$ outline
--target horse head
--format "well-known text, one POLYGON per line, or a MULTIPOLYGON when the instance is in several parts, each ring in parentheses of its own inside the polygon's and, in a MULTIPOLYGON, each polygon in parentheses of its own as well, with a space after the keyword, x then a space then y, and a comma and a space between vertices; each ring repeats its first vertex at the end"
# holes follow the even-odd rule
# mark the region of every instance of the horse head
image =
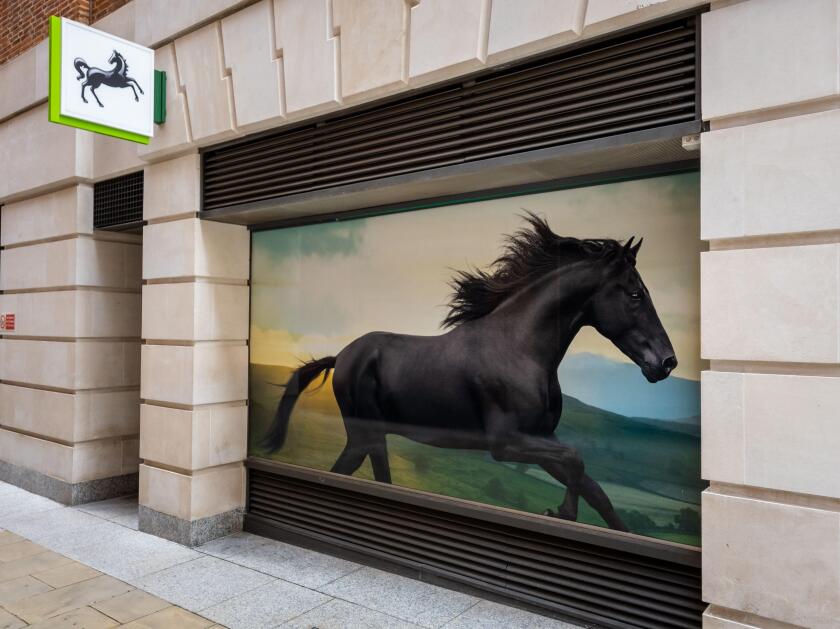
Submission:
POLYGON ((614 253, 607 259, 603 282, 590 301, 588 321, 596 330, 611 341, 640 368, 647 380, 652 383, 665 379, 677 367, 677 360, 670 340, 659 318, 649 292, 636 268, 636 258, 642 243, 641 238, 634 246, 633 237, 623 245, 617 246, 614 253))
POLYGON ((118 71, 124 67, 125 67, 125 60, 123 56, 117 51, 113 49, 112 55, 109 57, 108 62, 109 63, 116 66, 114 71, 118 71))

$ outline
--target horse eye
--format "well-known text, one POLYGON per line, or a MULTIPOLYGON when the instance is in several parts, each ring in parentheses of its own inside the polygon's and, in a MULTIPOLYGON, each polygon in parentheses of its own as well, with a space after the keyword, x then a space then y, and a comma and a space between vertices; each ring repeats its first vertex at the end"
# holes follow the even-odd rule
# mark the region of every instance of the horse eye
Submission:
POLYGON ((630 295, 631 299, 638 300, 640 300, 642 296, 640 291, 637 290, 630 293, 630 295))

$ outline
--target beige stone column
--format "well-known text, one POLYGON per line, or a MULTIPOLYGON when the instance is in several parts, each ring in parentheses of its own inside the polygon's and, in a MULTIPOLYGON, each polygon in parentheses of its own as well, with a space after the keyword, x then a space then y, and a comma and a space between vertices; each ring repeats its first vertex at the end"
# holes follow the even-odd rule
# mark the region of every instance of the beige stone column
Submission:
POLYGON ((241 528, 245 494, 245 470, 242 462, 246 455, 247 409, 249 234, 244 227, 196 219, 199 200, 199 159, 197 153, 151 165, 146 169, 144 211, 148 225, 144 228, 140 456, 140 529, 187 545, 196 545, 241 528))
POLYGON ((5 204, 0 211, 0 313, 15 314, 15 329, 0 332, 0 479, 67 504, 76 504, 135 492, 137 485, 139 409, 140 236, 93 231, 93 191, 90 185, 72 185, 56 191, 5 204))
POLYGON ((738 3, 724 2, 702 17, 703 113, 712 130, 702 135, 702 237, 711 244, 702 261, 702 353, 712 364, 702 377, 702 474, 712 483, 703 496, 703 597, 710 604, 703 625, 717 629, 755 627, 837 627, 840 620, 840 267, 840 56, 840 3, 835 0, 802 3, 779 0, 748 0, 738 3))

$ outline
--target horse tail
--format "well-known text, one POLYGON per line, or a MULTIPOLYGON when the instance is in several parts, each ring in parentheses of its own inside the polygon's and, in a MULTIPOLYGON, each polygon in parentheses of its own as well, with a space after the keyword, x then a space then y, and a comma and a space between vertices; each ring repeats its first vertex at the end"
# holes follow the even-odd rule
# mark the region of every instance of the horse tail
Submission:
POLYGON ((320 373, 324 373, 322 384, 326 381, 330 370, 334 368, 336 359, 333 355, 305 363, 293 373, 286 385, 284 393, 278 404, 273 423, 262 443, 263 447, 273 452, 281 448, 285 441, 291 414, 298 397, 306 388, 320 373))
POLYGON ((74 66, 78 74, 77 79, 78 81, 86 76, 86 71, 90 69, 90 66, 81 58, 76 58, 73 63, 74 66))

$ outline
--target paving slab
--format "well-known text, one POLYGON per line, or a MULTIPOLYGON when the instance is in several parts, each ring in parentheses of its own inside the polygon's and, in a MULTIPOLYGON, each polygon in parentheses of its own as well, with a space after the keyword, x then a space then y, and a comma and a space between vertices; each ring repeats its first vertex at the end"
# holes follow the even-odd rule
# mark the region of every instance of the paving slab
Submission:
POLYGON ((317 588, 359 569, 359 564, 307 549, 246 533, 237 533, 210 542, 198 548, 197 550, 283 579, 306 587, 317 588))
POLYGON ((11 580, 0 583, 0 605, 3 605, 15 602, 33 595, 38 594, 52 590, 53 588, 46 584, 30 576, 24 576, 11 580))
POLYGON ((240 594, 275 580, 274 577, 212 557, 206 556, 130 581, 137 587, 174 603, 189 610, 198 612, 240 594))
POLYGON ((129 515, 136 515, 138 511, 138 500, 137 496, 130 496, 83 504, 73 507, 74 510, 81 511, 100 518, 113 521, 117 518, 129 515))
POLYGON ((47 549, 30 541, 20 541, 0 546, 0 562, 7 562, 45 552, 47 549))
POLYGON ((368 608, 338 599, 332 599, 327 603, 286 622, 281 626, 285 629, 311 629, 315 627, 323 629, 419 629, 420 626, 368 608))
POLYGON ((58 536, 71 537, 78 530, 83 530, 101 524, 101 520, 85 513, 66 508, 49 510, 42 512, 21 514, 4 522, 4 528, 35 542, 40 542, 52 539, 58 536))
POLYGON ((132 533, 125 528, 109 521, 96 519, 97 523, 87 528, 77 530, 71 535, 62 535, 59 531, 55 531, 51 536, 43 539, 42 544, 55 551, 66 555, 74 559, 79 559, 76 555, 78 550, 93 546, 115 546, 132 533))
POLYGON ((136 531, 139 530, 139 517, 137 512, 135 510, 135 513, 116 517, 109 521, 131 529, 136 531))
POLYGON ((31 624, 45 620, 52 617, 67 613, 95 602, 104 600, 118 596, 134 589, 133 587, 109 576, 102 576, 33 596, 5 606, 8 611, 31 624))
POLYGON ((38 554, 18 559, 10 562, 0 563, 0 583, 63 565, 73 560, 51 551, 47 551, 38 554))
POLYGON ((122 623, 127 623, 170 607, 170 603, 152 595, 140 590, 134 590, 125 594, 103 601, 91 604, 92 607, 122 623))
POLYGON ((107 521, 103 527, 96 527, 94 531, 77 532, 74 545, 64 540, 57 545, 64 553, 76 560, 103 572, 124 580, 131 580, 188 561, 203 557, 200 553, 172 542, 148 534, 137 532, 107 521))
POLYGON ((6 611, 0 608, 0 629, 17 629, 27 626, 25 622, 6 611))
POLYGON ((0 494, 0 528, 6 528, 5 523, 17 517, 22 514, 28 515, 56 509, 65 509, 66 507, 61 504, 48 499, 22 490, 11 491, 0 494))
POLYGON ((330 596, 281 580, 276 580, 201 611, 202 615, 232 629, 262 629, 266 627, 274 627, 331 600, 330 596))
POLYGON ((436 628, 455 618, 477 602, 477 598, 429 584, 370 568, 363 568, 318 589, 322 592, 399 618, 425 627, 436 628))
POLYGON ((119 623, 105 615, 89 607, 84 607, 29 626, 29 629, 108 629, 112 627, 118 626, 119 623))
POLYGON ((122 626, 127 629, 203 629, 215 623, 211 621, 176 607, 170 607, 158 612, 144 617, 122 626))
POLYGON ((90 567, 77 562, 72 561, 68 563, 48 570, 38 572, 31 574, 34 578, 54 588, 59 588, 100 576, 102 573, 90 567))
POLYGON ((579 629, 578 626, 515 608, 488 601, 481 601, 451 621, 444 625, 444 629, 473 629, 479 627, 483 629, 579 629))
POLYGON ((4 531, 0 531, 0 545, 4 545, 17 542, 24 541, 24 538, 21 537, 10 531, 2 530, 4 531))

